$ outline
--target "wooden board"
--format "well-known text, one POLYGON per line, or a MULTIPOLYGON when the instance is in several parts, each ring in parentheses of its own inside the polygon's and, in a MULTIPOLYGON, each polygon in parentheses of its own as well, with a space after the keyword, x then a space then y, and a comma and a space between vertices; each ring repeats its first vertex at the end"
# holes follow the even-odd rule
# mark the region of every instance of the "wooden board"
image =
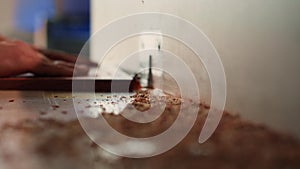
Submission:
POLYGON ((81 92, 91 92, 86 86, 95 83, 95 92, 111 92, 111 87, 112 81, 114 85, 113 92, 130 92, 134 90, 137 82, 130 80, 121 80, 123 79, 117 80, 105 79, 79 78, 37 78, 35 77, 29 78, 0 78, 0 90, 14 90, 37 91, 72 91, 72 85, 74 81, 76 84, 76 92, 80 91, 81 92))

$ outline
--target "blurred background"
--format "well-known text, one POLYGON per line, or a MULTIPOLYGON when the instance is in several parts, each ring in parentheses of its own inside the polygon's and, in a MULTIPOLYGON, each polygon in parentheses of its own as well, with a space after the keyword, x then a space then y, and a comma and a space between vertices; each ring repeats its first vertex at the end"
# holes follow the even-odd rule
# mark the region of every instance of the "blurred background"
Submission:
MULTIPOLYGON (((300 7, 300 0, 254 0, 250 1, 230 0, 225 1, 219 0, 192 0, 188 1, 176 0, 133 0, 129 1, 111 0, 64 0, 45 0, 41 1, 33 0, 0 0, 0 16, 1 20, 0 33, 10 37, 22 39, 40 46, 64 50, 68 52, 78 53, 90 34, 95 32, 108 23, 120 17, 139 12, 161 12, 173 14, 188 20, 201 29, 211 40, 219 53, 224 66, 227 79, 227 96, 226 109, 234 114, 239 114, 244 118, 259 123, 266 124, 274 129, 291 133, 300 138, 300 78, 298 74, 300 70, 300 19, 299 15, 300 7)), ((110 52, 111 57, 121 57, 139 48, 144 38, 128 39, 110 52)), ((178 55, 188 57, 192 54, 180 44, 164 38, 156 37, 156 39, 163 41, 163 48, 173 51, 178 55)), ((91 51, 91 59, 98 61, 97 51, 98 45, 92 42, 91 51)), ((207 79, 205 74, 201 74, 202 68, 194 67, 195 71, 199 73, 199 81, 207 79)), ((209 92, 204 91, 210 87, 205 86, 202 97, 209 103, 209 92)))
POLYGON ((45 0, 41 1, 35 0, 13 0, 9 1, 5 0, 1 0, 1 19, 2 23, 0 27, 0 33, 12 38, 17 38, 42 47, 47 47, 53 49, 57 49, 72 53, 79 53, 83 45, 89 37, 90 33, 90 0, 45 0))

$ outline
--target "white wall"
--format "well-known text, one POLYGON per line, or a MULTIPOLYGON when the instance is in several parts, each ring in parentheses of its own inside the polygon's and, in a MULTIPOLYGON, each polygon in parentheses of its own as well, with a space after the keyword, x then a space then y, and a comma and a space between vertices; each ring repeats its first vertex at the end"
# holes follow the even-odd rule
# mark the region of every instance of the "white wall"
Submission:
POLYGON ((0 0, 0 22, 1 20, 0 29, 0 34, 4 34, 5 35, 10 34, 12 30, 14 27, 13 22, 14 8, 15 0, 0 0))
MULTIPOLYGON (((296 0, 253 0, 249 1, 233 0, 150 0, 132 0, 121 1, 119 0, 93 0, 92 8, 93 12, 93 30, 94 32, 112 20, 130 14, 140 12, 162 12, 174 14, 184 18, 195 24, 207 34, 214 44, 218 51, 224 64, 228 85, 228 92, 226 109, 234 113, 240 113, 244 118, 259 122, 266 123, 274 128, 300 135, 300 127, 299 123, 300 115, 300 78, 299 74, 300 70, 300 19, 299 15, 300 7, 300 1, 296 0)), ((94 47, 92 53, 97 54, 97 50, 94 47)), ((122 51, 118 53, 122 56, 122 51)))

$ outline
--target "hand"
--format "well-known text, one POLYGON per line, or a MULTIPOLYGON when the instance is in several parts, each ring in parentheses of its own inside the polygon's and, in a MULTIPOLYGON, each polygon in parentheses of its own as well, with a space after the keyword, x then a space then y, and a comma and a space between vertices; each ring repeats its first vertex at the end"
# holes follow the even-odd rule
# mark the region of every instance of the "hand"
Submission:
POLYGON ((76 59, 78 58, 71 55, 61 52, 47 50, 43 49, 39 49, 21 41, 11 41, 4 38, 0 36, 0 77, 13 76, 29 72, 39 76, 73 76, 73 72, 79 76, 87 74, 89 70, 89 66, 97 66, 97 64, 84 60, 78 60, 75 68, 76 59))

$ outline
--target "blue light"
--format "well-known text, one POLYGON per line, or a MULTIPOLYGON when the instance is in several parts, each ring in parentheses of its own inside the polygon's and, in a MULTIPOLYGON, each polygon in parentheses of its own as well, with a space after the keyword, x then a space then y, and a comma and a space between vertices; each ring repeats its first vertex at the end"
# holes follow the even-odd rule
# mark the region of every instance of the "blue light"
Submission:
POLYGON ((56 11, 55 10, 55 0, 17 0, 16 3, 15 25, 19 30, 29 32, 33 32, 41 28, 42 27, 45 20, 46 19, 54 16, 56 11))

